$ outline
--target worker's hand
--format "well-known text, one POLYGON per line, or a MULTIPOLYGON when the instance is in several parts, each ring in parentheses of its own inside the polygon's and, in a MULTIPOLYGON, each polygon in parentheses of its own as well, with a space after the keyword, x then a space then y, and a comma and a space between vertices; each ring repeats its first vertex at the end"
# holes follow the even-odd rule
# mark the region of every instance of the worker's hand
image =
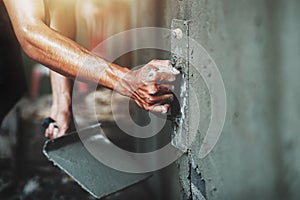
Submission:
POLYGON ((64 135, 65 135, 69 127, 70 120, 70 116, 71 116, 69 107, 62 104, 60 105, 52 105, 50 113, 50 117, 56 122, 54 123, 50 123, 48 127, 45 131, 45 136, 51 139, 63 136, 64 135))
POLYGON ((170 103, 173 99, 173 95, 171 92, 173 87, 172 82, 175 81, 176 75, 178 75, 179 71, 172 67, 170 60, 153 60, 147 64, 139 70, 130 71, 126 77, 121 81, 120 80, 120 85, 115 87, 126 88, 127 92, 120 92, 126 95, 131 97, 138 105, 144 109, 149 111, 156 112, 166 113, 170 107, 170 103))

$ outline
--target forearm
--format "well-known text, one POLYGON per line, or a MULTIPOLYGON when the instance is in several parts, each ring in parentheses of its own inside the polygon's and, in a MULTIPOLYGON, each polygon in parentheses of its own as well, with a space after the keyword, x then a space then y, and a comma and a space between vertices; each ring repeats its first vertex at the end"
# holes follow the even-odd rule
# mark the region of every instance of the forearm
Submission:
POLYGON ((124 74, 128 72, 128 69, 110 63, 101 58, 96 56, 75 42, 68 38, 51 29, 42 23, 36 23, 25 28, 18 35, 19 40, 26 54, 35 60, 47 66, 53 70, 74 80, 78 75, 81 80, 94 82, 103 85, 112 89, 114 85, 124 74))
POLYGON ((71 101, 72 89, 73 81, 68 78, 61 75, 53 71, 50 72, 50 73, 52 92, 52 110, 56 111, 60 110, 63 111, 69 111, 71 106, 71 101))

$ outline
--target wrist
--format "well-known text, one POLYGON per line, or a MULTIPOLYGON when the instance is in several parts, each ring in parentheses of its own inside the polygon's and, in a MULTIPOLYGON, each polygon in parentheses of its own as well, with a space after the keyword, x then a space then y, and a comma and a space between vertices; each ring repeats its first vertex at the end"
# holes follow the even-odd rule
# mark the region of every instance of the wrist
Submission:
POLYGON ((104 76, 101 77, 99 81, 99 84, 103 85, 111 89, 116 91, 121 94, 126 96, 130 96, 130 81, 134 80, 133 71, 125 67, 122 67, 118 65, 111 63, 107 69, 105 71, 104 76))
POLYGON ((125 96, 131 97, 133 92, 134 92, 135 85, 137 80, 136 79, 136 72, 128 69, 128 70, 118 81, 115 85, 113 89, 119 93, 125 96))

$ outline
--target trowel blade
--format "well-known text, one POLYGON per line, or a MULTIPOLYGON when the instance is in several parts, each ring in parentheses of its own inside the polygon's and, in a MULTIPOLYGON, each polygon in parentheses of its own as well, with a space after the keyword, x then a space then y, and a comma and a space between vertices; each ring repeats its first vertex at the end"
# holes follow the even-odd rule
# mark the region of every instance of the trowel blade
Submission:
MULTIPOLYGON (((115 170, 105 165, 93 157, 84 146, 80 139, 79 134, 75 132, 56 139, 48 140, 45 143, 43 151, 47 158, 70 176, 83 188, 95 197, 98 198, 102 198, 145 180, 152 175, 149 173, 127 173, 115 170)), ((92 136, 96 126, 92 126, 83 131, 87 133, 86 137, 92 136)), ((106 143, 102 145, 107 145, 107 141, 106 143)))

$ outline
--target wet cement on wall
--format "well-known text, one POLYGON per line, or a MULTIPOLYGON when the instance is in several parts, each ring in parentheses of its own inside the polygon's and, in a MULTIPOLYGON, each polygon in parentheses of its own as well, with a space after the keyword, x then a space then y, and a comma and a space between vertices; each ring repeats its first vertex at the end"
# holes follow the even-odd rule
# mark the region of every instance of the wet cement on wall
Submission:
POLYGON ((299 171, 300 167, 299 150, 300 143, 299 130, 299 89, 300 83, 297 77, 300 71, 299 64, 300 43, 299 39, 300 27, 298 21, 300 16, 299 12, 300 4, 297 0, 284 1, 258 0, 249 1, 241 0, 212 1, 204 0, 167 0, 165 7, 165 26, 169 28, 172 18, 191 20, 190 29, 190 36, 206 48, 218 66, 225 84, 227 96, 227 115, 225 125, 221 137, 212 152, 204 159, 199 159, 195 150, 201 146, 201 135, 206 132, 210 113, 209 95, 200 78, 196 92, 200 102, 201 117, 200 119, 199 134, 192 146, 189 153, 183 156, 179 162, 178 170, 181 187, 183 191, 182 199, 199 199, 198 191, 202 191, 202 196, 207 199, 299 199, 299 171), (195 179, 203 182, 196 181, 192 184, 195 179))

